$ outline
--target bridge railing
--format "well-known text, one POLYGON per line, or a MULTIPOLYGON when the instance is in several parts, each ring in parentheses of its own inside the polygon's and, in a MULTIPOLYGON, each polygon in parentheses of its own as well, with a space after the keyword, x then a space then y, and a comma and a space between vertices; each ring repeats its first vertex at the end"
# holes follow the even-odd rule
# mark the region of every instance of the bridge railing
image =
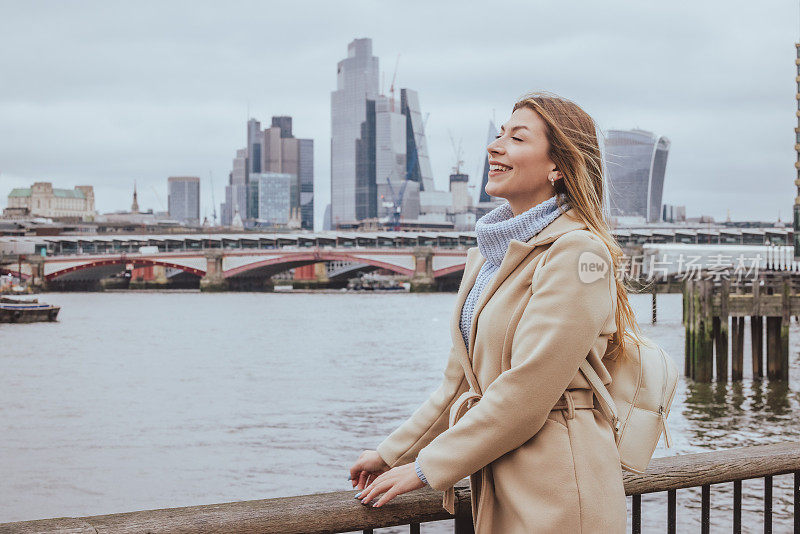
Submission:
MULTIPOLYGON (((355 491, 345 491, 260 500, 75 518, 62 518, 0 524, 0 532, 10 534, 48 533, 67 534, 106 532, 157 532, 161 534, 174 534, 192 532, 213 532, 217 534, 230 534, 246 532, 293 534, 312 533, 372 532, 375 528, 408 525, 410 533, 419 533, 421 523, 454 518, 441 507, 441 493, 427 488, 400 496, 378 509, 362 505, 354 497, 355 491)), ((733 483, 733 531, 741 532, 742 480, 764 477, 764 532, 772 532, 772 477, 794 473, 794 533, 800 533, 800 442, 788 442, 653 459, 645 475, 625 473, 624 480, 626 495, 633 495, 631 521, 633 534, 641 531, 641 495, 657 492, 667 492, 668 508, 664 520, 666 532, 676 533, 677 490, 701 487, 701 532, 708 533, 710 528, 711 485, 733 483)), ((455 533, 462 534, 473 532, 469 489, 462 482, 456 489, 455 533)))

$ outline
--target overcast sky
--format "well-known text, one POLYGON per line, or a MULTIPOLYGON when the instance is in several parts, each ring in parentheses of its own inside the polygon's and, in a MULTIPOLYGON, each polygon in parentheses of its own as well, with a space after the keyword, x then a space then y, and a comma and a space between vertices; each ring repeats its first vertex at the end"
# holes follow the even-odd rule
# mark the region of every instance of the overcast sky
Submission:
POLYGON ((449 134, 462 144, 466 170, 477 184, 490 117, 504 123, 516 98, 531 90, 549 90, 576 101, 594 117, 603 130, 639 127, 671 139, 663 202, 686 205, 688 217, 704 214, 717 218, 777 220, 790 221, 794 196, 795 42, 799 36, 797 2, 547 2, 355 2, 206 2, 20 1, 0 0, 0 207, 13 187, 28 187, 33 181, 52 181, 57 188, 93 184, 99 212, 129 209, 135 179, 141 208, 166 209, 166 177, 192 174, 203 178, 201 213, 211 215, 211 176, 218 213, 235 150, 244 146, 247 114, 268 123, 272 115, 292 115, 295 136, 315 139, 315 193, 317 224, 330 197, 330 92, 336 88, 336 66, 353 38, 370 36, 388 87, 398 55, 397 85, 418 90, 423 114, 430 113, 426 131, 435 180, 444 189, 455 158, 449 134))

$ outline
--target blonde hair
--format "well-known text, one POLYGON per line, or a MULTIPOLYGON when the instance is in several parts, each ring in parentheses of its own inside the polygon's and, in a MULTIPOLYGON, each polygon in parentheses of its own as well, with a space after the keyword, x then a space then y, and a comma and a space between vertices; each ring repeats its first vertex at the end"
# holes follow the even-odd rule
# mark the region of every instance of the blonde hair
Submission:
POLYGON ((608 356, 614 358, 623 353, 626 338, 634 338, 640 342, 645 342, 628 299, 628 287, 617 275, 623 256, 623 251, 613 235, 605 215, 603 159, 598 142, 595 122, 583 109, 573 102, 551 93, 535 92, 524 96, 515 103, 513 111, 523 108, 530 109, 538 114, 546 124, 546 135, 550 145, 549 156, 564 177, 555 182, 555 191, 562 203, 568 203, 578 218, 605 243, 612 257, 612 266, 617 288, 617 307, 615 319, 617 330, 611 338, 608 356))

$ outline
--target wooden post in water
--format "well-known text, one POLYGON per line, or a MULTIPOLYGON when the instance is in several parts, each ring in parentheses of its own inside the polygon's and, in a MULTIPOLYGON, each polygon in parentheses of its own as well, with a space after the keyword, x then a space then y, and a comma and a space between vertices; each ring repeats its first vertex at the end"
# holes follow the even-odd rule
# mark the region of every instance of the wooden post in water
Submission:
POLYGON ((694 281, 691 279, 685 279, 683 285, 683 300, 684 316, 685 338, 685 349, 684 376, 688 377, 692 377, 692 355, 694 347, 694 343, 693 339, 694 333, 694 324, 693 317, 694 281))
POLYGON ((699 318, 699 302, 700 294, 698 280, 689 279, 687 282, 689 307, 688 308, 687 325, 689 334, 687 338, 688 347, 686 361, 686 376, 694 379, 695 375, 698 338, 699 318))
POLYGON ((728 304, 730 287, 730 283, 728 279, 722 279, 720 285, 720 316, 714 317, 715 335, 715 345, 716 353, 715 357, 716 369, 716 377, 718 381, 727 381, 728 377, 728 338, 729 334, 728 325, 728 304))
POLYGON ((760 278, 754 278, 752 282, 752 295, 753 295, 750 319, 751 335, 752 373, 754 379, 759 379, 763 377, 763 324, 760 309, 760 278))
POLYGON ((713 326, 712 291, 712 280, 698 280, 699 292, 699 305, 696 311, 696 317, 698 317, 698 325, 696 337, 694 360, 694 379, 699 382, 711 382, 713 377, 713 349, 714 345, 712 336, 713 326))
POLYGON ((732 328, 731 338, 732 336, 731 378, 733 381, 742 380, 743 376, 744 331, 744 316, 731 316, 732 328))
POLYGON ((781 316, 768 316, 766 319, 766 357, 767 379, 778 379, 780 376, 780 355, 781 349, 780 342, 781 316))
POLYGON ((682 308, 682 317, 681 321, 684 326, 686 325, 688 303, 687 298, 687 284, 685 280, 682 286, 683 305, 682 308))
POLYGON ((657 320, 657 284, 654 279, 652 289, 652 324, 656 324, 657 320))
POLYGON ((780 332, 780 354, 781 380, 789 380, 789 333, 791 318, 791 305, 792 287, 791 272, 784 272, 782 278, 782 312, 780 332))

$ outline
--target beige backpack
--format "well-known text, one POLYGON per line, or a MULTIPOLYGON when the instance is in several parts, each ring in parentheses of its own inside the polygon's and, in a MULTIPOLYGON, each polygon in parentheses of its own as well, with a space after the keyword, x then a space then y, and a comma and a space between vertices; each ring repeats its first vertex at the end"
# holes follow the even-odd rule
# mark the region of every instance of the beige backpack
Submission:
POLYGON ((613 381, 606 388, 588 361, 584 360, 580 368, 596 394, 601 410, 612 425, 623 469, 639 473, 644 473, 657 445, 663 430, 666 448, 672 447, 666 421, 678 382, 678 369, 663 349, 651 340, 645 338, 645 343, 639 343, 636 339, 626 338, 624 354, 604 361, 613 381))

